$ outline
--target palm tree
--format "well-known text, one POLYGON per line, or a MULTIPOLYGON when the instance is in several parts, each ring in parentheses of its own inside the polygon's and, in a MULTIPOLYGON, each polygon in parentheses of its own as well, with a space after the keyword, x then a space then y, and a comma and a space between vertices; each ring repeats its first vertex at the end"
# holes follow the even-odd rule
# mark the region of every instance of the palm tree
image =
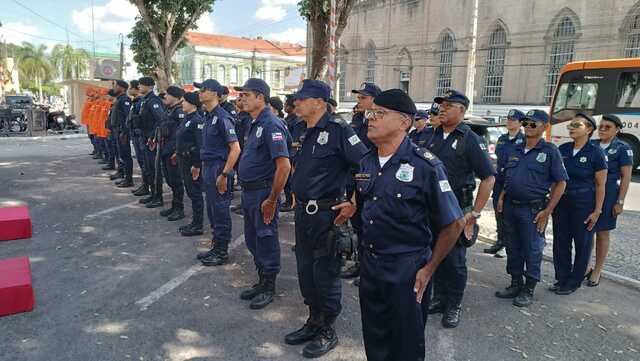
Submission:
POLYGON ((88 68, 89 54, 83 49, 75 49, 69 44, 65 45, 59 44, 52 49, 51 59, 58 76, 65 80, 82 78, 85 74, 88 68))
POLYGON ((41 101, 43 98, 42 83, 51 78, 53 70, 45 53, 46 47, 45 45, 34 46, 33 44, 24 41, 19 56, 19 76, 29 82, 35 81, 35 86, 38 90, 40 99, 41 101))

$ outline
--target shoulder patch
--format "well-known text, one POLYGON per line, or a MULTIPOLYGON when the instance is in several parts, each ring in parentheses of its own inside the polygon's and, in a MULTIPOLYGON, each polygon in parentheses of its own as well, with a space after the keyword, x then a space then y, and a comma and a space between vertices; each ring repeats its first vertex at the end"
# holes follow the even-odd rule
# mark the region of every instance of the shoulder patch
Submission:
POLYGON ((345 122, 342 118, 332 117, 329 120, 329 122, 333 123, 338 124, 342 127, 344 128, 349 127, 349 124, 345 122))
POLYGON ((434 166, 441 163, 441 162, 433 153, 426 149, 425 148, 415 147, 414 150, 417 155, 421 158, 425 160, 433 166, 434 166))

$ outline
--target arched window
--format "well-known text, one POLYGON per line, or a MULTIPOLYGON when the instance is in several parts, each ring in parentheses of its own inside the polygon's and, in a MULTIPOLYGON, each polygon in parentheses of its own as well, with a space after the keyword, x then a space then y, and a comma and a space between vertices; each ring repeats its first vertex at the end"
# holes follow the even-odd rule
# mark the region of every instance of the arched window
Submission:
POLYGON ((630 58, 631 57, 640 57, 640 14, 634 14, 630 22, 625 30, 626 36, 626 40, 624 52, 624 57, 630 58))
POLYGON ((504 68, 507 42, 505 29, 499 24, 498 24, 492 33, 490 37, 485 69, 485 78, 482 98, 482 102, 488 104, 495 104, 500 103, 503 85, 504 68))
POLYGON ((399 79, 398 88, 409 94, 410 88, 411 76, 412 68, 413 68, 411 56, 408 49, 404 48, 400 51, 397 62, 398 66, 398 71, 399 79))
POLYGON ((238 84, 238 67, 236 66, 232 66, 230 73, 230 83, 233 84, 238 84))
POLYGON ((452 73, 454 50, 454 40, 452 35, 447 30, 441 37, 439 47, 439 54, 440 52, 439 61, 438 74, 436 86, 436 96, 441 96, 452 87, 452 73))
POLYGON ((344 100, 347 95, 346 83, 347 71, 347 56, 345 48, 341 48, 338 54, 337 61, 338 89, 339 87, 339 100, 344 100))
POLYGON ((365 82, 375 82, 376 60, 376 49, 374 44, 371 42, 367 45, 366 54, 366 65, 365 82))
POLYGON ((551 101, 561 68, 565 65, 573 60, 575 53, 576 29, 574 23, 569 16, 564 16, 557 25, 550 40, 550 45, 549 66, 545 88, 545 100, 548 104, 551 101))
POLYGON ((223 65, 219 65, 217 69, 217 79, 221 84, 225 84, 226 82, 226 69, 223 65))
POLYGON ((247 81, 251 76, 251 71, 249 67, 244 67, 243 70, 243 83, 247 81))

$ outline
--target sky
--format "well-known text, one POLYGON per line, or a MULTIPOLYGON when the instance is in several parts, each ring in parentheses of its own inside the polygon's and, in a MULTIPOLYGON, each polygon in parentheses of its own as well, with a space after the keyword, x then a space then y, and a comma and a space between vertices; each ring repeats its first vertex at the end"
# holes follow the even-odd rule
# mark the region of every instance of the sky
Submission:
MULTIPOLYGON (((0 42, 5 41, 18 44, 25 41, 48 46, 49 50, 56 44, 69 42, 75 47, 82 47, 91 51, 91 0, 2 0, 2 10, 0 14, 0 42)), ((297 11, 297 0, 216 0, 213 7, 213 12, 202 16, 198 21, 198 32, 250 37, 262 36, 269 39, 304 44, 306 37, 305 23, 297 11)), ((97 52, 119 52, 119 33, 125 34, 125 49, 129 42, 126 35, 133 25, 137 10, 128 0, 94 0, 95 42, 97 52)))

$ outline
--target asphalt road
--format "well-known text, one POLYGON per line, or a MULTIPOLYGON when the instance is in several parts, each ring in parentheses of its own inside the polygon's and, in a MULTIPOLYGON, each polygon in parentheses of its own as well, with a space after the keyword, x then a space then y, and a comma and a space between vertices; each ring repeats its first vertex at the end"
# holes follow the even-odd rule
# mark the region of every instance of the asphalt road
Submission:
MULTIPOLYGON (((274 304, 261 311, 251 311, 245 302, 238 299, 239 291, 253 283, 255 276, 251 259, 242 242, 242 218, 234 215, 232 263, 219 268, 202 268, 193 258, 201 243, 209 238, 182 238, 175 232, 179 224, 167 222, 158 216, 158 211, 139 207, 128 191, 114 188, 88 154, 89 148, 87 139, 0 141, 0 198, 23 201, 29 205, 35 235, 30 239, 0 243, 0 258, 30 256, 37 305, 33 312, 0 318, 0 360, 302 360, 301 347, 285 346, 282 341, 284 334, 299 327, 307 316, 298 290, 294 256, 289 248, 293 243, 293 227, 291 215, 283 215, 280 225, 283 270, 278 280, 278 297, 274 304)), ((581 289, 571 296, 559 297, 545 290, 547 284, 539 285, 534 306, 521 310, 493 297, 493 292, 507 283, 504 261, 480 254, 483 245, 476 245, 469 253, 469 284, 464 302, 465 312, 461 326, 453 330, 443 330, 437 317, 430 317, 426 331, 428 360, 640 360, 640 315, 637 310, 640 292, 603 280, 599 288, 581 289)), ((357 290, 348 280, 343 283, 343 312, 336 325, 340 340, 339 348, 320 360, 364 360, 357 290)), ((544 263, 544 280, 551 280, 553 276, 551 264, 544 263)))

